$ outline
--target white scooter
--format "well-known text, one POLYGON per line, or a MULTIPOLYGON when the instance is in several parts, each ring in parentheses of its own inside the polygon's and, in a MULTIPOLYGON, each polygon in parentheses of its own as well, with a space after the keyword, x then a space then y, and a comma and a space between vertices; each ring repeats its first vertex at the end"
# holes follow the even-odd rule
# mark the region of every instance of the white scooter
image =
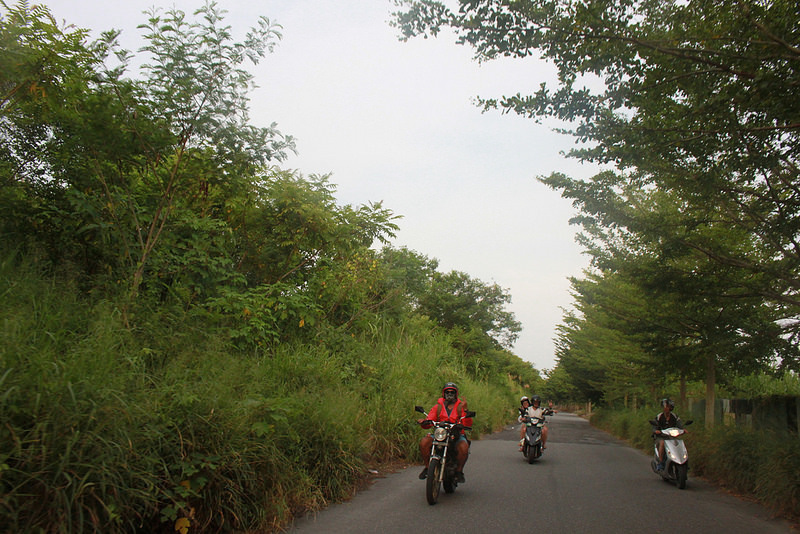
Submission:
MULTIPOLYGON (((674 481, 679 489, 685 489, 688 476, 688 452, 683 440, 683 435, 686 431, 680 428, 673 427, 662 430, 661 438, 664 440, 665 452, 666 457, 663 469, 658 470, 659 458, 658 445, 657 440, 654 444, 654 457, 651 463, 651 467, 653 471, 667 481, 674 481)), ((659 426, 655 419, 648 422, 654 426, 659 426)), ((685 426, 692 424, 692 420, 685 422, 685 426)))

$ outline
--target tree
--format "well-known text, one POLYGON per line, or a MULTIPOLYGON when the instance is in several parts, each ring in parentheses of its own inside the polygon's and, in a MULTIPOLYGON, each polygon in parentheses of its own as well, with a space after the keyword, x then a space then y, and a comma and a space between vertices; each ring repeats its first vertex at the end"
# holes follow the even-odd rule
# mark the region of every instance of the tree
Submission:
POLYGON ((521 326, 512 313, 503 308, 510 302, 510 295, 496 284, 486 284, 462 272, 452 271, 448 273, 434 273, 427 291, 419 297, 418 311, 434 319, 439 325, 448 330, 460 330, 464 342, 464 348, 468 351, 469 347, 479 343, 479 339, 485 338, 494 348, 511 347, 516 339, 521 326), (468 342, 470 332, 474 332, 479 336, 468 342))
POLYGON ((481 379, 503 373, 515 379, 521 384, 537 382, 539 376, 537 371, 510 351, 522 326, 506 308, 511 299, 507 291, 495 284, 488 284, 459 271, 438 272, 438 260, 404 248, 385 247, 378 258, 384 272, 385 295, 403 296, 406 313, 414 313, 425 317, 448 332, 451 343, 462 355, 464 364, 473 376, 481 379))
MULTIPOLYGON (((210 2, 196 12, 202 22, 189 22, 182 11, 152 12, 144 30, 149 61, 142 66, 143 80, 124 79, 131 55, 116 46, 116 34, 107 32, 101 40, 88 46, 82 42, 84 32, 66 34, 48 25, 51 18, 47 10, 18 8, 9 20, 8 35, 22 35, 18 56, 35 58, 46 53, 50 84, 61 88, 55 104, 45 108, 19 105, 21 101, 5 99, 18 110, 6 131, 16 140, 26 140, 26 128, 38 132, 35 145, 29 141, 8 155, 18 170, 19 189, 30 193, 31 218, 39 218, 47 224, 31 222, 31 226, 47 228, 48 234, 83 239, 74 254, 89 251, 80 258, 89 272, 109 272, 126 280, 131 298, 136 298, 161 243, 173 223, 176 229, 198 226, 197 218, 222 215, 222 199, 248 187, 259 168, 271 161, 280 161, 293 146, 292 138, 282 136, 274 127, 256 128, 247 124, 247 96, 252 76, 241 67, 245 61, 258 62, 280 36, 276 27, 263 17, 242 43, 233 42, 229 27, 222 25, 222 12, 210 2), (44 52, 46 44, 63 37, 69 40, 44 52), (112 52, 120 62, 114 69, 106 66, 112 52)), ((16 86, 33 88, 21 73, 16 86)))
POLYGON ((474 47, 479 61, 501 56, 522 57, 537 54, 555 64, 560 75, 555 90, 545 84, 534 94, 480 99, 483 109, 499 108, 537 119, 549 116, 572 124, 563 130, 588 144, 571 152, 574 157, 616 166, 619 172, 602 173, 586 184, 554 180, 548 182, 587 207, 589 223, 605 229, 608 249, 593 248, 598 260, 615 257, 620 264, 617 237, 649 240, 662 248, 651 251, 682 274, 672 281, 696 282, 695 288, 711 288, 711 300, 694 299, 706 317, 694 314, 698 325, 704 325, 704 342, 718 348, 705 356, 707 363, 731 352, 742 355, 739 343, 744 341, 751 359, 756 344, 771 338, 769 356, 780 346, 779 361, 795 366, 798 329, 798 293, 800 197, 797 190, 800 104, 796 96, 800 55, 796 46, 799 15, 791 2, 608 2, 462 0, 456 12, 433 0, 399 2, 405 9, 395 14, 395 23, 406 37, 437 34, 444 28, 454 29, 460 42, 474 47), (671 225, 659 232, 657 217, 641 215, 668 200, 678 209, 660 209, 660 216, 671 225), (634 187, 645 194, 656 190, 665 197, 642 203, 630 193, 634 187), (701 265, 704 276, 691 273, 691 264, 701 265), (721 309, 726 319, 712 317, 721 309))
POLYGON ((625 309, 632 335, 646 334, 643 347, 652 353, 669 357, 669 366, 660 365, 656 359, 654 367, 665 374, 675 369, 683 385, 686 379, 705 374, 708 407, 713 409, 715 384, 720 366, 724 375, 762 370, 776 361, 789 368, 798 360, 797 348, 784 335, 782 325, 792 311, 785 306, 766 302, 753 288, 759 284, 758 278, 734 266, 714 261, 689 243, 714 243, 716 247, 752 256, 759 254, 757 243, 738 227, 731 227, 719 220, 714 210, 690 209, 673 194, 638 188, 635 180, 619 189, 596 178, 589 184, 553 175, 544 181, 553 187, 562 188, 565 196, 572 198, 584 215, 575 219, 585 228, 581 240, 593 256, 593 262, 607 280, 612 275, 621 276, 639 291, 646 306, 635 313, 636 306, 611 306, 617 309, 625 309))
POLYGON ((576 310, 566 314, 562 325, 558 327, 556 355, 560 369, 573 380, 573 384, 583 398, 597 403, 603 401, 610 403, 629 397, 645 398, 655 390, 663 388, 667 373, 675 371, 672 367, 660 362, 644 345, 645 338, 655 328, 647 314, 648 298, 641 288, 617 273, 606 272, 601 275, 588 273, 585 279, 571 278, 576 310))
MULTIPOLYGON (((621 169, 635 169, 641 181, 665 191, 675 191, 682 200, 701 210, 710 205, 718 207, 720 219, 758 238, 766 254, 748 257, 706 244, 693 246, 716 261, 740 266, 756 276, 768 275, 774 283, 758 288, 764 298, 797 304, 797 273, 800 258, 795 240, 800 222, 800 199, 797 188, 800 103, 795 97, 800 54, 795 46, 798 15, 791 2, 626 2, 597 1, 580 3, 546 0, 507 2, 495 0, 462 1, 457 13, 432 0, 400 2, 407 10, 395 13, 395 23, 406 36, 439 33, 445 26, 457 31, 459 42, 474 46, 478 60, 488 60, 501 55, 520 57, 536 54, 554 62, 559 71, 559 86, 553 91, 544 84, 535 95, 481 100, 485 108, 498 107, 530 117, 552 117, 577 123, 570 133, 595 146, 573 151, 572 156, 618 165, 621 169), (586 78, 602 81, 602 88, 581 84, 586 78)), ((620 173, 615 183, 624 184, 628 176, 620 173)))
POLYGON ((54 116, 63 110, 65 101, 71 101, 87 91, 100 60, 95 50, 85 44, 86 31, 69 28, 59 28, 47 9, 41 6, 28 7, 26 2, 11 7, 5 2, 0 2, 5 13, 0 13, 0 129, 0 231, 10 243, 21 244, 30 236, 37 236, 47 251, 64 251, 65 241, 54 236, 59 226, 73 227, 62 216, 62 184, 54 180, 46 157, 52 145, 54 116))

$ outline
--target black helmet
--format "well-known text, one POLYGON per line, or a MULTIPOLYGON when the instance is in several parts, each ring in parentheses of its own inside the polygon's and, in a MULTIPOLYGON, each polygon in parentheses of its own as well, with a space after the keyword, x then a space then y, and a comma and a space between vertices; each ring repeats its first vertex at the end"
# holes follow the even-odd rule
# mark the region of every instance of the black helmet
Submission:
POLYGON ((530 402, 529 398, 526 396, 522 396, 520 399, 520 404, 521 404, 526 401, 530 402))
POLYGON ((661 404, 662 408, 667 405, 669 406, 671 410, 673 410, 675 406, 675 405, 674 401, 669 398, 665 398, 661 400, 661 404))
POLYGON ((455 390, 456 396, 458 396, 458 388, 456 384, 452 382, 448 382, 443 386, 442 391, 442 395, 444 398, 445 391, 450 389, 455 390))
POLYGON ((541 399, 540 396, 536 395, 533 395, 530 400, 532 406, 533 405, 538 401, 540 403, 541 403, 541 399))

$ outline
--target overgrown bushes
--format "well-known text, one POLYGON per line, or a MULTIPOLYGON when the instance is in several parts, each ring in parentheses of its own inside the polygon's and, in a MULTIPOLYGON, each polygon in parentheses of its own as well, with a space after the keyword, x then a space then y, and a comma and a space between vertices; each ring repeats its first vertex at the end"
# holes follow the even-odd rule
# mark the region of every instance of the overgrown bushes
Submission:
POLYGON ((479 411, 473 437, 503 424, 513 403, 510 384, 471 380, 445 336, 436 334, 425 321, 379 324, 368 336, 352 337, 332 351, 325 343, 283 344, 273 351, 243 354, 231 348, 224 334, 175 309, 142 320, 138 327, 127 329, 111 303, 82 295, 70 285, 41 274, 35 267, 7 259, 0 264, 0 294, 5 295, 0 317, 0 522, 9 532, 172 532, 186 526, 189 532, 222 532, 243 529, 273 529, 298 512, 348 496, 370 465, 396 458, 416 459, 420 430, 415 423, 414 404, 432 405, 444 381, 457 380, 472 409, 479 411))

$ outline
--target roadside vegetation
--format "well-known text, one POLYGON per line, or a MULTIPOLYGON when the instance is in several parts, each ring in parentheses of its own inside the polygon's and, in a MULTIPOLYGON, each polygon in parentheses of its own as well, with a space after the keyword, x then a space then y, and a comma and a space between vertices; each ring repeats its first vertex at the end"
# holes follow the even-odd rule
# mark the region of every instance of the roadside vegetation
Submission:
POLYGON ((370 470, 398 460, 418 461, 417 443, 421 435, 412 406, 432 404, 444 381, 456 380, 472 406, 480 412, 473 437, 490 431, 507 421, 518 384, 510 380, 489 381, 471 376, 447 334, 435 332, 426 321, 376 324, 374 330, 343 338, 336 348, 317 343, 289 342, 259 353, 243 352, 231 346, 230 331, 178 310, 136 310, 143 317, 132 330, 107 300, 94 300, 78 290, 64 273, 44 274, 39 267, 7 254, 0 267, 4 304, 0 312, 2 372, 0 379, 1 446, 0 450, 1 518, 10 531, 107 532, 171 532, 182 524, 197 532, 249 529, 272 530, 297 514, 349 496, 370 470))
POLYGON ((418 461, 415 404, 432 406, 446 381, 455 381, 478 415, 474 438, 507 422, 521 390, 542 380, 535 368, 509 351, 521 327, 506 309, 507 291, 459 272, 440 272, 437 261, 410 250, 388 247, 399 218, 381 204, 341 205, 327 176, 308 176, 279 167, 295 143, 274 125, 253 126, 246 111, 252 79, 245 67, 269 53, 280 36, 278 26, 264 18, 238 43, 217 6, 209 3, 194 14, 156 10, 143 19, 144 49, 135 53, 119 49, 114 31, 91 43, 83 29, 59 26, 45 7, 0 1, 0 438, 0 524, 8 532, 271 532, 297 514, 349 496, 373 470, 398 461, 418 461))

